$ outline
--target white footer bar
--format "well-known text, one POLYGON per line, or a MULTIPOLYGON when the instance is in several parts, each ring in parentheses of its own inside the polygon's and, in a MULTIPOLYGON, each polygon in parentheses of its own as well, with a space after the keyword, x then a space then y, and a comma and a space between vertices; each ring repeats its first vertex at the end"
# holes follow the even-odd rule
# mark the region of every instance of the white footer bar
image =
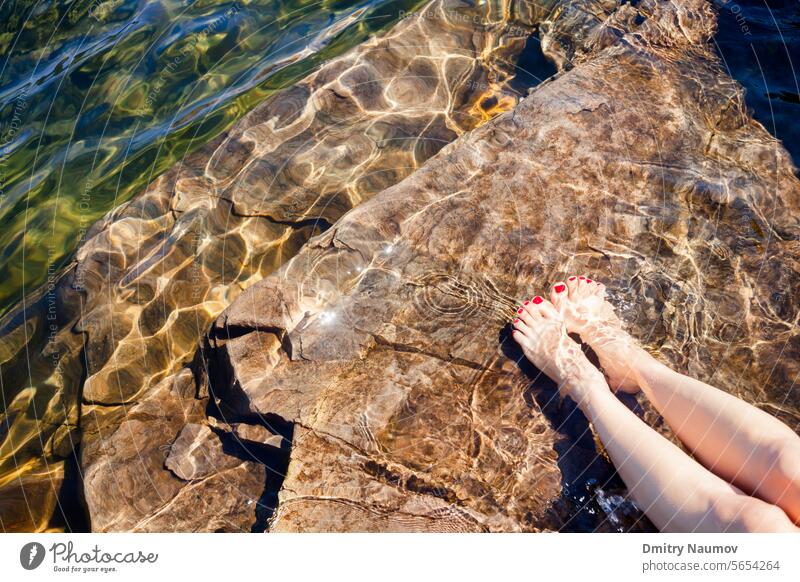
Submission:
POLYGON ((408 534, 16 534, 0 534, 0 569, 3 581, 89 579, 141 581, 152 577, 169 581, 200 580, 245 577, 261 580, 350 580, 391 581, 480 580, 484 581, 527 580, 599 582, 637 580, 767 581, 800 580, 800 537, 792 534, 743 535, 609 534, 488 534, 484 535, 408 534))

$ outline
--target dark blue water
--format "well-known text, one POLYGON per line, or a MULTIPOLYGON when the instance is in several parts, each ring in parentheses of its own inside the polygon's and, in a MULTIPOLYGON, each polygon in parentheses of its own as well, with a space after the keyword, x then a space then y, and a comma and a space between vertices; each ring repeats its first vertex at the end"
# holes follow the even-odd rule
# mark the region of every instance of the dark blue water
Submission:
POLYGON ((746 101, 756 120, 763 124, 770 133, 782 141, 791 154, 796 166, 800 163, 800 46, 800 0, 713 0, 719 14, 718 32, 715 38, 717 49, 730 75, 741 83, 746 90, 746 101))

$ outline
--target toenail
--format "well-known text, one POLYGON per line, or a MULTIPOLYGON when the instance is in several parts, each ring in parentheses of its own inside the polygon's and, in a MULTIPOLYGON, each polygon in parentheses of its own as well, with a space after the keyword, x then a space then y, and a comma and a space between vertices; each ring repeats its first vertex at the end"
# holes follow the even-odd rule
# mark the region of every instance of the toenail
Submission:
POLYGON ((520 314, 524 313, 523 312, 523 309, 521 308, 519 309, 518 309, 517 313, 520 314))
POLYGON ((539 296, 537 296, 533 298, 532 302, 537 305, 543 302, 543 298, 539 296))
POLYGON ((585 277, 581 276, 578 278, 581 280, 585 280, 585 277))
POLYGON ((517 323, 519 322, 519 319, 515 318, 512 323, 516 324, 517 323))
POLYGON ((525 305, 527 305, 531 302, 527 301, 526 301, 522 304, 525 305))
POLYGON ((568 280, 571 281, 573 281, 577 278, 574 276, 570 276, 568 280))
POLYGON ((591 283, 592 281, 592 280, 587 278, 586 281, 587 283, 591 283))
POLYGON ((557 293, 562 293, 566 288, 566 286, 562 284, 558 284, 560 285, 556 285, 555 288, 554 288, 557 293))

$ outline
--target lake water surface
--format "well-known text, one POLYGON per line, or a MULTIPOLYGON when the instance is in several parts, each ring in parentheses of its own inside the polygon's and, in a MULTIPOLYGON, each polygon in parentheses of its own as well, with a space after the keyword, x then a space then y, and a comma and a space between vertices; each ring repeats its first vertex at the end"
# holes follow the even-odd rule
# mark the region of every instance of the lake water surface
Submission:
POLYGON ((413 11, 425 2, 385 0, 356 1, 250 0, 215 1, 160 0, 28 1, 0 0, 0 256, 0 314, 56 273, 69 258, 85 232, 103 214, 127 200, 182 157, 214 137, 271 94, 305 76, 311 70, 395 23, 403 12, 413 11))
MULTIPOLYGON (((144 188, 146 184, 191 151, 216 136, 267 96, 301 78, 320 64, 394 24, 405 13, 421 7, 422 1, 316 1, 102 0, 71 2, 0 1, 0 296, 0 314, 58 272, 94 221, 144 188)), ((720 14, 716 45, 731 75, 743 84, 756 118, 785 143, 795 160, 800 159, 800 132, 796 131, 800 107, 797 70, 800 65, 800 4, 795 0, 713 0, 720 14)), ((544 66, 536 60, 518 63, 522 69, 544 66)))

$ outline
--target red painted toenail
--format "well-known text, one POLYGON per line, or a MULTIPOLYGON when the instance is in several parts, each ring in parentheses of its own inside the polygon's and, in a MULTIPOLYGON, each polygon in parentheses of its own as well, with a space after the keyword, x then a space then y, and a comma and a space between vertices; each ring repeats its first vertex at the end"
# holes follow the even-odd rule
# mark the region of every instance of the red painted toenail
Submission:
POLYGON ((533 298, 532 302, 537 305, 543 302, 543 298, 539 296, 537 296, 533 298))
POLYGON ((517 313, 520 314, 524 313, 523 312, 523 309, 521 308, 519 309, 518 309, 517 313))
POLYGON ((581 276, 578 278, 581 280, 585 280, 585 277, 581 276))
POLYGON ((562 293, 566 288, 566 286, 562 284, 558 285, 556 285, 555 288, 554 288, 557 293, 562 293))
POLYGON ((527 305, 531 302, 527 301, 526 301, 522 304, 525 305, 527 305))
POLYGON ((568 280, 571 281, 573 281, 577 278, 574 276, 570 276, 568 280))
POLYGON ((519 321, 520 320, 515 318, 513 321, 514 324, 518 323, 519 321))
POLYGON ((586 281, 587 283, 591 283, 592 281, 592 280, 587 278, 586 281))

